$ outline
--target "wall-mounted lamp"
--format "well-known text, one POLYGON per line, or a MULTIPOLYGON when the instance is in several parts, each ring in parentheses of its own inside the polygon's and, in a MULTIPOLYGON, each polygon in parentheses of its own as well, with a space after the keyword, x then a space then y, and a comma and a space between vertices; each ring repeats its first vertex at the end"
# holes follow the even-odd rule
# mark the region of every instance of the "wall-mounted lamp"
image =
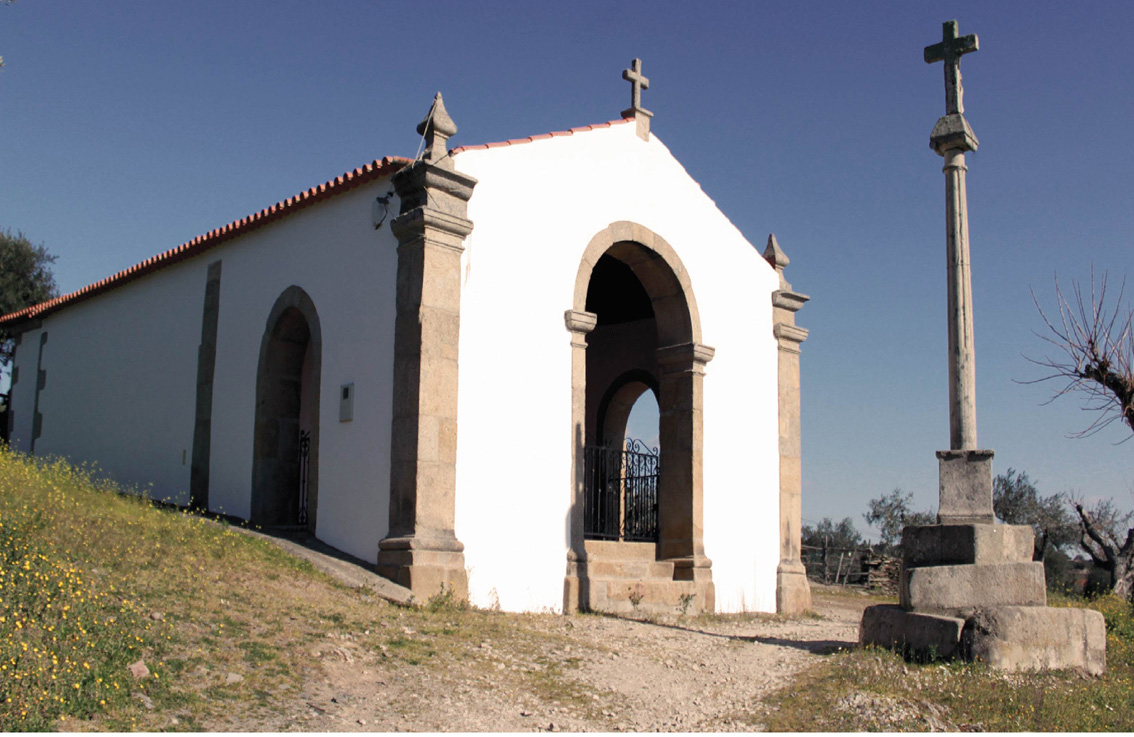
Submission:
POLYGON ((383 196, 378 196, 372 206, 372 217, 374 224, 376 230, 380 228, 389 214, 389 204, 390 198, 394 195, 394 191, 392 190, 383 196))

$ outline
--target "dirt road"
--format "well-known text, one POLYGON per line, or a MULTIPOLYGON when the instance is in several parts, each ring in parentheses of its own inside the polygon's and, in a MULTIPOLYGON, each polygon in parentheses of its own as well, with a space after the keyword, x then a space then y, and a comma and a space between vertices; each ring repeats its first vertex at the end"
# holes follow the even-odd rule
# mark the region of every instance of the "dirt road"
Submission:
MULTIPOLYGON (((524 615, 514 620, 515 634, 479 642, 461 653, 421 667, 409 667, 388 657, 386 652, 357 646, 346 633, 312 650, 321 667, 284 712, 249 723, 216 727, 308 731, 747 731, 760 728, 763 700, 823 654, 854 644, 865 597, 815 591, 816 616, 787 620, 771 617, 674 618, 653 623, 603 616, 524 615)), ((419 634, 406 627, 391 643, 411 643, 419 634)))

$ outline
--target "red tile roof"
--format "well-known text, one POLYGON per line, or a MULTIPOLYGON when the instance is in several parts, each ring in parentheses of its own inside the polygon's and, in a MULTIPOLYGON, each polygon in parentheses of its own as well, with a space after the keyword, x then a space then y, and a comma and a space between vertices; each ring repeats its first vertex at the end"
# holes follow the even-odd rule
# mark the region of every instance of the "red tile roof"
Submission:
POLYGON ((226 241, 261 227, 313 204, 345 192, 376 179, 389 175, 409 164, 411 160, 401 157, 385 157, 367 164, 244 218, 216 229, 86 287, 39 304, 0 317, 0 325, 11 324, 43 317, 64 307, 99 294, 176 263, 204 252, 226 241))
MULTIPOLYGON (((0 316, 0 325, 10 325, 43 317, 64 307, 105 292, 153 272, 204 252, 226 241, 256 229, 315 203, 345 192, 376 179, 393 173, 412 162, 404 157, 385 157, 308 190, 247 217, 211 231, 192 240, 81 289, 7 315, 0 316)), ((627 118, 501 142, 464 146, 452 150, 450 154, 457 154, 463 151, 516 145, 610 127, 633 121, 627 118)))

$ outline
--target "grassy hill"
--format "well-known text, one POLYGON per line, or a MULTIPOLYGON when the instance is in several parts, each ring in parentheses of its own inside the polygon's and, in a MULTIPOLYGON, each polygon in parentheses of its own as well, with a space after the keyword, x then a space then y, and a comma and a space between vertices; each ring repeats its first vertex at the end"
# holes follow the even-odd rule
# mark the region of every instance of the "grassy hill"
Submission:
POLYGON ((144 498, 97 479, 91 469, 74 468, 60 461, 40 461, 3 451, 0 459, 0 729, 80 729, 87 720, 104 729, 144 729, 157 727, 152 714, 182 711, 186 728, 193 728, 194 715, 207 714, 209 701, 228 701, 233 694, 254 694, 250 708, 295 682, 303 667, 279 641, 283 638, 305 639, 306 621, 287 616, 297 588, 317 586, 326 590, 326 605, 310 617, 338 617, 351 598, 349 593, 267 543, 249 538, 210 520, 154 506, 144 498), (251 689, 225 689, 225 681, 242 682, 247 662, 259 664, 251 689), (150 674, 136 679, 127 667, 142 660, 150 674))

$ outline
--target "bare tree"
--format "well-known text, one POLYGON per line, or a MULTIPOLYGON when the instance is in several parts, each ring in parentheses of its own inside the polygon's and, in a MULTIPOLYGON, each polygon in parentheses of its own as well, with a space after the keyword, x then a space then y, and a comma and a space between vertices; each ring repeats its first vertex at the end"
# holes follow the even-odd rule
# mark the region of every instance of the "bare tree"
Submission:
POLYGON ((1035 383, 1053 380, 1064 382, 1050 401, 1073 392, 1084 396, 1084 409, 1097 415, 1088 427, 1073 436, 1080 437, 1092 435, 1119 419, 1134 432, 1134 341, 1131 334, 1134 321, 1134 310, 1122 304, 1125 287, 1123 280, 1115 307, 1107 304, 1108 281, 1105 272, 1096 288, 1093 271, 1088 299, 1078 283, 1072 283, 1073 300, 1068 301, 1056 280, 1058 318, 1049 318, 1033 294, 1033 299, 1050 333, 1037 335, 1059 351, 1054 358, 1046 355, 1042 360, 1028 359, 1050 370, 1048 375, 1025 383, 1035 383))
MULTIPOLYGON (((1073 436, 1082 437, 1094 434, 1118 419, 1134 433, 1134 310, 1123 304, 1125 279, 1113 307, 1107 304, 1108 281, 1105 272, 1097 285, 1092 268, 1089 298, 1077 283, 1072 282, 1073 300, 1067 300, 1056 279, 1058 319, 1048 318, 1033 293, 1033 298, 1050 334, 1039 336, 1058 351, 1056 359, 1046 355, 1043 360, 1028 359, 1050 370, 1048 375, 1027 383, 1056 380, 1063 384, 1050 401, 1069 393, 1084 395, 1084 409, 1095 414, 1092 424, 1073 436)), ((1080 545, 1097 566, 1110 574, 1113 593, 1127 599, 1134 597, 1134 514, 1118 512, 1111 500, 1103 500, 1087 511, 1080 501, 1072 499, 1072 505, 1078 515, 1081 529, 1080 545)))
POLYGON ((1125 599, 1134 599, 1134 527, 1129 527, 1134 513, 1120 513, 1109 499, 1098 502, 1090 511, 1084 509, 1081 501, 1075 500, 1072 504, 1080 519, 1082 532, 1079 545, 1091 558, 1097 567, 1109 573, 1113 593, 1125 599), (1119 545, 1119 530, 1126 528, 1125 540, 1119 545))

